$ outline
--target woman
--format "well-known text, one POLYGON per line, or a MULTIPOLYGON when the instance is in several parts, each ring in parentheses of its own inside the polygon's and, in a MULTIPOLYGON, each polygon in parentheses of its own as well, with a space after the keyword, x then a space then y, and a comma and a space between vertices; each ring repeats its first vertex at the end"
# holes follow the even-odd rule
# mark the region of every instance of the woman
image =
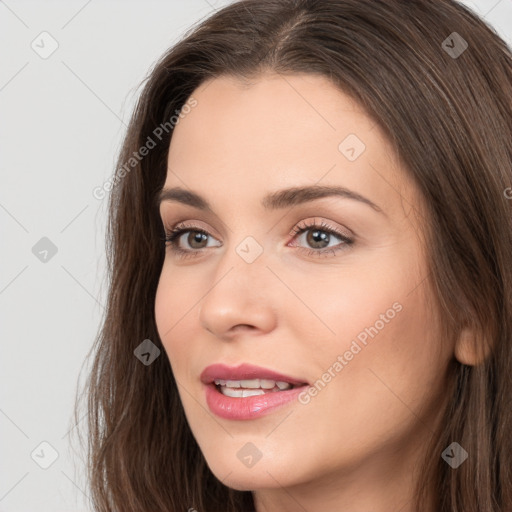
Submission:
POLYGON ((472 12, 451 0, 407 0, 245 0, 225 7, 198 26, 163 56, 149 75, 131 121, 120 158, 110 202, 108 312, 94 351, 94 364, 88 385, 90 478, 95 509, 133 511, 360 511, 494 512, 512 509, 511 399, 512 241, 512 54, 503 40, 472 12))

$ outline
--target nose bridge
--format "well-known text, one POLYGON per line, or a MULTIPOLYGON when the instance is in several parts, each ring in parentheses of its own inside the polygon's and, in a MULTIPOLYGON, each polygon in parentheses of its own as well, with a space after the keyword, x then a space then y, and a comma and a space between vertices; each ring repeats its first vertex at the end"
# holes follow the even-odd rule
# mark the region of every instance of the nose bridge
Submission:
POLYGON ((250 286, 255 282, 261 282, 265 280, 265 276, 270 273, 266 266, 268 262, 268 250, 264 249, 262 234, 257 235, 260 240, 257 240, 254 235, 238 236, 232 231, 230 236, 231 240, 219 256, 215 273, 215 282, 217 282, 225 276, 228 279, 235 279, 239 282, 241 286, 250 286))
POLYGON ((238 325, 249 325, 264 331, 271 329, 275 321, 274 316, 276 298, 273 293, 271 284, 272 274, 267 267, 267 259, 262 245, 253 236, 247 236, 240 242, 231 246, 219 257, 210 288, 201 302, 200 309, 200 319, 204 328, 219 336, 229 333, 232 328, 238 325))

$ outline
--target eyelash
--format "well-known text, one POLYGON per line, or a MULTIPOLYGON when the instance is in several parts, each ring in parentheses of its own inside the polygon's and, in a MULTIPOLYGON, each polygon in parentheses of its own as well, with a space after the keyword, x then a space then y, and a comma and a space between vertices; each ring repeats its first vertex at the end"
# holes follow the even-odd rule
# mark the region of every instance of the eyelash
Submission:
MULTIPOLYGON (((354 240, 348 237, 337 230, 331 227, 323 221, 319 222, 314 222, 309 225, 305 223, 301 226, 300 224, 295 227, 290 234, 294 238, 314 228, 318 231, 324 232, 330 235, 334 235, 341 239, 342 243, 338 246, 334 248, 325 248, 317 250, 298 247, 299 251, 306 252, 308 256, 322 257, 330 253, 334 256, 340 251, 346 250, 348 246, 354 243, 354 240)), ((182 223, 168 231, 166 230, 165 236, 162 240, 178 258, 184 258, 199 256, 206 248, 194 250, 184 249, 180 248, 176 242, 182 234, 189 232, 201 233, 207 236, 212 236, 206 231, 196 226, 190 225, 186 225, 182 223)))

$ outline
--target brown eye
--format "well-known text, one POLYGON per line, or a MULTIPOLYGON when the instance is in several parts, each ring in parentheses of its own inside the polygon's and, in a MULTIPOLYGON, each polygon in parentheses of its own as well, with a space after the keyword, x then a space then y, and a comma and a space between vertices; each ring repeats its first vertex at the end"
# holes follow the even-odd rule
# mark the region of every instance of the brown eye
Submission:
MULTIPOLYGON (((187 242, 191 248, 196 249, 200 249, 206 247, 206 245, 202 246, 201 244, 205 243, 208 239, 208 235, 202 232, 196 231, 189 231, 187 238, 187 242)), ((178 237, 178 239, 180 238, 182 237, 178 237)))
POLYGON ((308 256, 326 256, 328 252, 334 255, 339 251, 347 249, 350 245, 354 243, 354 239, 330 226, 323 221, 314 221, 310 224, 304 223, 295 227, 292 234, 300 243, 294 242, 291 246, 298 246, 298 250, 303 251, 307 251, 308 256), (330 242, 336 242, 336 238, 339 242, 332 244, 330 242))
POLYGON ((313 230, 309 229, 306 238, 307 243, 312 247, 321 249, 329 245, 331 234, 325 231, 319 230, 313 230))
MULTIPOLYGON (((165 243, 169 246, 170 250, 180 257, 191 256, 202 254, 202 250, 212 246, 212 244, 208 245, 209 239, 215 240, 209 233, 197 227, 187 226, 173 228, 170 232, 166 234, 165 243)), ((223 245, 219 243, 217 246, 223 245)))

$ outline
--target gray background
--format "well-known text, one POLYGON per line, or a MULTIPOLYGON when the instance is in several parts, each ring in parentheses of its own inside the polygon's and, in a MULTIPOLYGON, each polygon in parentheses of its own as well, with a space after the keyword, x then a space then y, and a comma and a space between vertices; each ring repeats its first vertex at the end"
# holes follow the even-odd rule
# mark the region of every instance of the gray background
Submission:
MULTIPOLYGON (((75 452, 75 438, 69 435, 74 427, 71 415, 77 386, 85 381, 88 366, 81 367, 100 326, 105 302, 104 244, 107 199, 97 200, 92 191, 107 181, 113 172, 116 155, 141 81, 154 61, 193 24, 230 0, 143 1, 0 1, 0 45, 3 51, 0 72, 0 128, 1 156, 0 221, 3 249, 0 276, 1 337, 2 341, 0 400, 0 512, 86 511, 88 491, 82 462, 75 452)), ((474 0, 464 2, 493 25, 503 38, 512 46, 512 0, 474 0)))

